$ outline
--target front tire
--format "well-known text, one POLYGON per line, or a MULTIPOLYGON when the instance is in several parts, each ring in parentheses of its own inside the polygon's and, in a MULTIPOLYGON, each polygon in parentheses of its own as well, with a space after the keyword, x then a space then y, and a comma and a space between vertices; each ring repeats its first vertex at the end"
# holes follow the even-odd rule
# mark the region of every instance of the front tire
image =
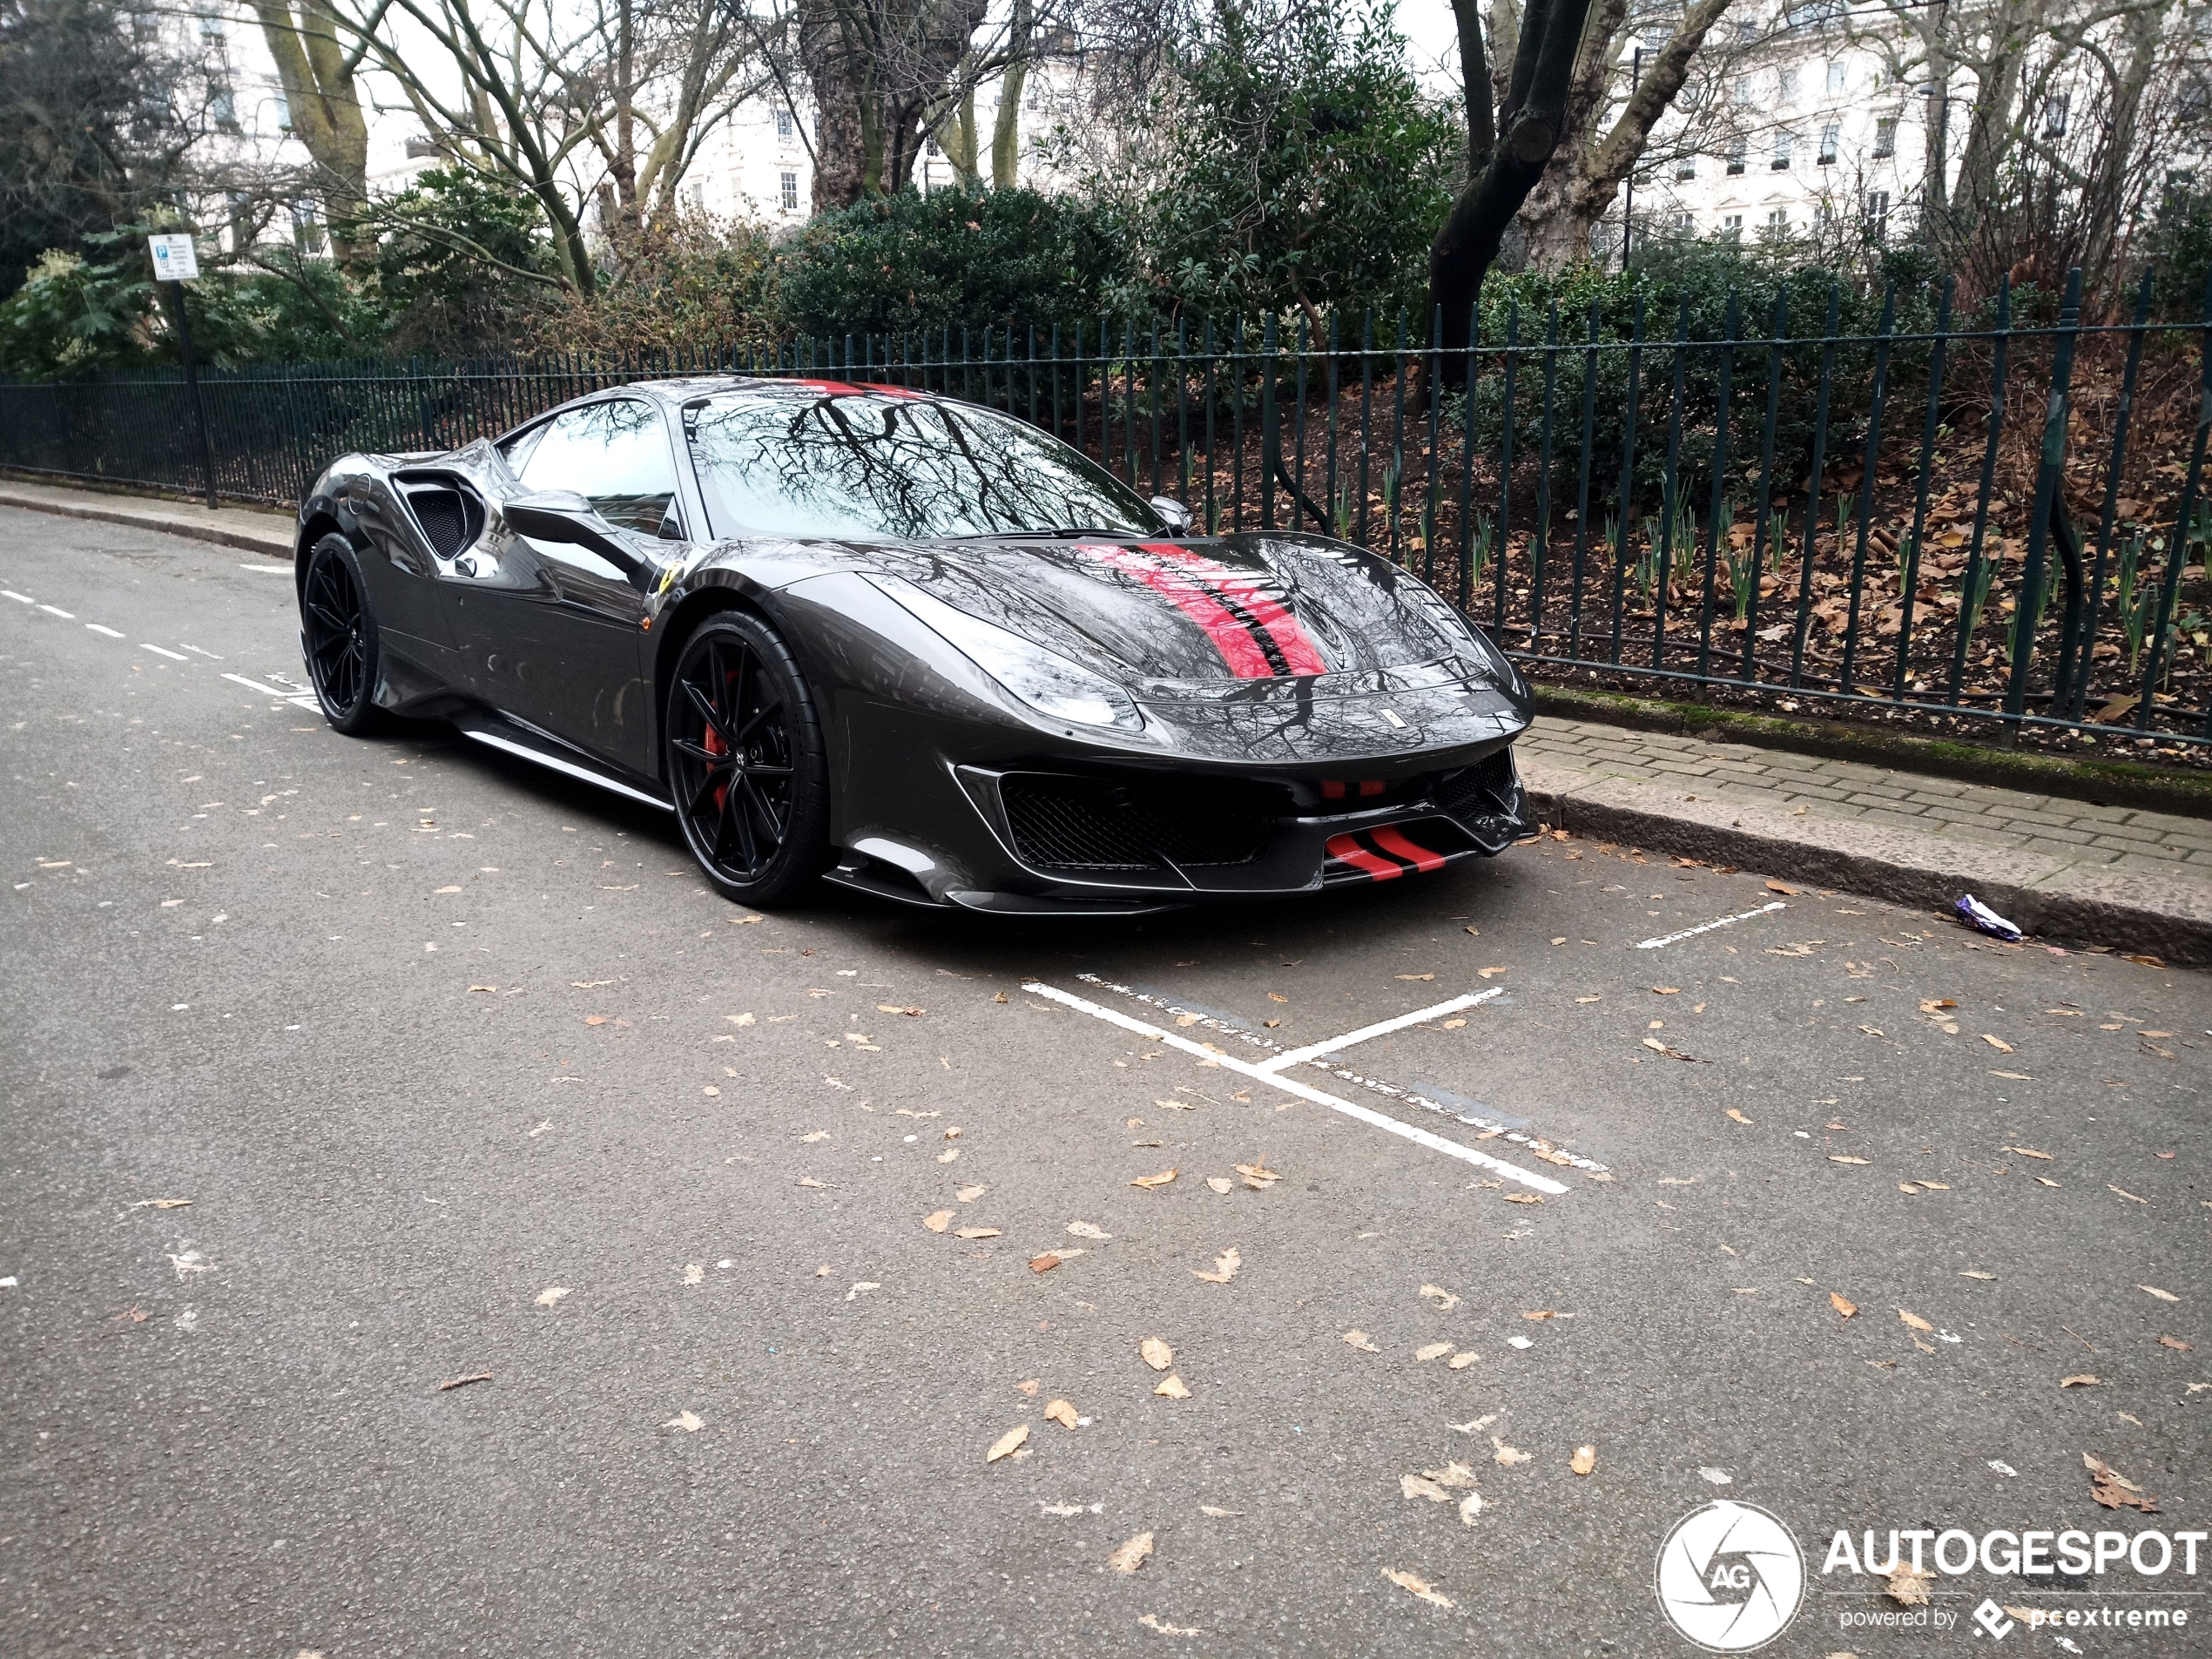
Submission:
POLYGON ((792 653, 771 627, 746 612, 728 612, 709 618, 685 643, 676 665, 664 725, 664 772, 686 843, 725 897, 759 907, 788 903, 810 887, 829 863, 827 768, 825 745, 811 696, 792 653))
POLYGON ((310 552, 301 590, 302 653, 325 718, 334 729, 349 735, 366 735, 382 724, 382 714, 373 700, 381 660, 380 639, 354 550, 345 536, 334 531, 320 539, 310 552))

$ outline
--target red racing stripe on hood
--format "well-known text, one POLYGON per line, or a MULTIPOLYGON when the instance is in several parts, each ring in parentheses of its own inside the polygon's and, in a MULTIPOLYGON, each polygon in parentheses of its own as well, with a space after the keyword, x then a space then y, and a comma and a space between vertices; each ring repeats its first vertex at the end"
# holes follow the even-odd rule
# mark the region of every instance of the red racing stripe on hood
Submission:
POLYGON ((1276 674, 1258 641, 1206 589, 1154 558, 1121 546, 1085 543, 1076 550, 1124 574, 1132 576, 1172 603, 1204 631, 1234 677, 1241 678, 1272 678, 1276 674))
POLYGON ((1328 669, 1313 640, 1292 614, 1266 590, 1259 578, 1174 543, 1145 543, 1144 550, 1178 565, 1205 583, 1207 588, 1251 617, 1255 625, 1264 630, 1279 651, 1290 674, 1296 676, 1321 675, 1328 669))

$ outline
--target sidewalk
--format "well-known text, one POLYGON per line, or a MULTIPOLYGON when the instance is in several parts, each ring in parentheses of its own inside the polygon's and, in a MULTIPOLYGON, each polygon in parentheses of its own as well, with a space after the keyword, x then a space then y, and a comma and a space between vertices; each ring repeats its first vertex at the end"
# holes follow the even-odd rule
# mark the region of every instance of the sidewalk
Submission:
POLYGON ((0 504, 165 532, 291 561, 294 522, 289 513, 238 508, 209 509, 190 503, 0 477, 0 504))
POLYGON ((2191 963, 2212 962, 2212 821, 1978 785, 1792 752, 1541 716, 1516 750, 1538 812, 1554 827, 1765 871, 1794 880, 1945 910, 1968 890, 2026 929, 2059 940, 2191 963))

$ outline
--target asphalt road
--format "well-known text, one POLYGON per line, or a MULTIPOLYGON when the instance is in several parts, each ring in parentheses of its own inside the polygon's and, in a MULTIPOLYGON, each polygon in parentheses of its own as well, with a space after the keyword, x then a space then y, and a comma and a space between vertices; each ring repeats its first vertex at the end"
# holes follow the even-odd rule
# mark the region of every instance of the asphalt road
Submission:
MULTIPOLYGON (((1806 1552, 1804 1607, 1770 1651, 1869 1655, 1970 1645, 1975 1605, 2189 1608, 2212 1625, 2212 1568, 2021 1581, 1980 1568, 1933 1586, 1949 1629, 1842 1629, 1844 1615, 1901 1608, 1877 1580, 1821 1569, 1835 1530, 2208 1527, 2209 981, 2111 957, 1994 946, 1931 916, 1580 841, 1543 840, 1482 866, 1305 902, 1117 923, 1017 927, 845 902, 754 917, 705 893, 666 819, 426 729, 358 742, 263 688, 302 681, 288 573, 230 551, 118 528, 0 510, 0 986, 10 1016, 0 1055, 0 1650, 13 1655, 1511 1653, 1692 1654, 1654 1597, 1654 1559, 1676 1521, 1718 1498, 1771 1510, 1806 1552), (1357 1044, 1335 1063, 1251 1071, 1285 1051, 1487 989, 1498 995, 1357 1044), (2156 1501, 2155 1514, 2095 1504, 2087 1452, 2156 1501), (1067 996, 1217 1049, 1229 1067, 1069 1004, 1067 996), (1442 1139, 1417 1142, 1311 1096, 1318 1092, 1442 1139), (1144 1534, 1151 1554, 1126 1574, 1109 1556, 1144 1534), (1662 948, 1636 942, 1757 911, 1662 948)), ((2074 1651, 2207 1652, 2196 1629, 2075 1631, 2074 1651)))

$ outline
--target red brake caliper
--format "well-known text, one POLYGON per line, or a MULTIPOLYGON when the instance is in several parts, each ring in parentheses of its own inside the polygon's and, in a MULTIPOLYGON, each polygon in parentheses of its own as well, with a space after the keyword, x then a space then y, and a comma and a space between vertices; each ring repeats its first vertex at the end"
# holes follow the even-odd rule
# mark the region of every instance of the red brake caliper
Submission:
MULTIPOLYGON (((703 746, 711 756, 720 756, 730 752, 711 721, 707 725, 704 738, 703 746)), ((724 809, 730 784, 726 779, 716 788, 714 798, 718 813, 724 809)), ((725 691, 730 691, 736 677, 732 674, 725 677, 725 691)))

